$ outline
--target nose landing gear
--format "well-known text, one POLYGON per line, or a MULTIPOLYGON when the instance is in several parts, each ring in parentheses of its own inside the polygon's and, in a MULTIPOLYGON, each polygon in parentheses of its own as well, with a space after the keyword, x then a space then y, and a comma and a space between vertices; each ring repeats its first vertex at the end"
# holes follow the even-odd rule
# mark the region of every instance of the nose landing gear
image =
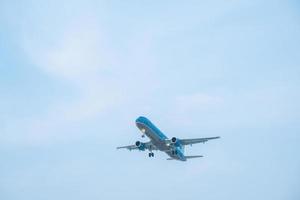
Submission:
POLYGON ((141 130, 142 134, 142 138, 146 137, 145 136, 146 131, 143 127, 141 130))

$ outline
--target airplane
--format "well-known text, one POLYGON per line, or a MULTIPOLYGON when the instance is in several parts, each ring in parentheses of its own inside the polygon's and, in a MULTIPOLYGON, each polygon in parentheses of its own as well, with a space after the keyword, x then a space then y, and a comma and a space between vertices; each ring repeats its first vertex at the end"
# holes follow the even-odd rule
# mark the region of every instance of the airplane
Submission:
POLYGON ((209 137, 203 138, 185 139, 181 139, 174 137, 170 139, 166 136, 148 119, 145 117, 141 116, 136 119, 135 123, 138 128, 142 133, 142 137, 147 136, 151 141, 143 143, 145 142, 136 141, 134 145, 132 145, 117 147, 118 149, 138 150, 142 151, 149 150, 149 157, 154 157, 154 153, 151 151, 158 150, 166 153, 169 157, 167 160, 187 161, 187 159, 203 157, 202 155, 186 156, 184 154, 184 147, 187 145, 191 145, 198 143, 204 143, 210 140, 221 138, 219 137, 209 137))

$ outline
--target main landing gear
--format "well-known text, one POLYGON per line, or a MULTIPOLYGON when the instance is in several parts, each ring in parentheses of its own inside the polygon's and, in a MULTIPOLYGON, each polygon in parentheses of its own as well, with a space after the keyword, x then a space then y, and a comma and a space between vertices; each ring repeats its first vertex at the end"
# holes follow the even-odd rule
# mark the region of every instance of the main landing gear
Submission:
POLYGON ((177 150, 172 150, 171 154, 172 152, 172 155, 177 155, 178 154, 177 150))
POLYGON ((147 155, 150 157, 154 157, 154 153, 152 152, 151 152, 147 155))

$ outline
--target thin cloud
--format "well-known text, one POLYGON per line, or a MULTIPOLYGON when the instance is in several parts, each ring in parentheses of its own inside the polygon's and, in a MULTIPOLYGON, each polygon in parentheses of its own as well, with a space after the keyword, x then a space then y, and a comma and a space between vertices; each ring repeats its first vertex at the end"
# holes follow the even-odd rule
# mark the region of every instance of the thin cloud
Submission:
POLYGON ((203 93, 194 93, 196 94, 185 95, 177 97, 175 104, 178 106, 175 106, 181 110, 183 110, 188 111, 197 109, 198 110, 206 110, 214 107, 219 105, 223 103, 224 99, 223 98, 219 96, 211 95, 203 93))
MULTIPOLYGON (((10 141, 21 142, 28 144, 39 144, 53 140, 55 138, 65 138, 64 134, 58 134, 58 129, 61 132, 75 123, 83 123, 89 120, 100 116, 104 116, 111 110, 126 104, 131 105, 132 99, 146 99, 153 89, 149 89, 146 91, 135 92, 140 88, 152 80, 151 75, 153 72, 152 59, 149 53, 151 34, 142 32, 131 39, 131 47, 125 52, 120 49, 113 49, 113 42, 109 36, 105 34, 101 26, 96 19, 87 19, 83 18, 76 20, 78 23, 70 23, 58 32, 61 32, 53 38, 46 34, 40 38, 32 37, 36 34, 31 34, 32 28, 28 27, 22 31, 23 48, 32 65, 42 71, 54 81, 59 80, 68 83, 75 92, 75 97, 68 101, 58 99, 55 104, 46 106, 49 108, 46 114, 36 116, 32 118, 19 123, 24 131, 12 137, 8 136, 10 141), (138 70, 143 65, 143 71, 138 70)), ((10 133, 13 129, 9 124, 7 130, 10 133)))
MULTIPOLYGON (((39 143, 57 136, 56 131, 64 128, 73 123, 83 121, 95 117, 104 113, 112 107, 118 104, 122 98, 122 94, 110 79, 105 78, 105 71, 109 70, 110 64, 113 55, 104 43, 105 38, 101 33, 100 28, 96 27, 97 22, 93 21, 78 27, 78 25, 72 25, 66 28, 63 32, 55 41, 53 45, 47 45, 49 41, 43 41, 30 37, 25 37, 24 42, 24 49, 32 63, 41 70, 54 79, 59 79, 69 83, 77 93, 77 97, 71 101, 60 100, 54 105, 49 106, 49 110, 46 115, 38 116, 34 119, 27 121, 24 128, 27 139, 26 140, 39 143)), ((22 136, 20 140, 25 140, 22 136)))

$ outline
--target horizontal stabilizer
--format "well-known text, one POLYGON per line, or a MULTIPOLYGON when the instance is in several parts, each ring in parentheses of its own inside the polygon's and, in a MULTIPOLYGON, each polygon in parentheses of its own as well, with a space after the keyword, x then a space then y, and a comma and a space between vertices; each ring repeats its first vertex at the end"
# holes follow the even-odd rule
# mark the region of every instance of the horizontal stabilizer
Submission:
POLYGON ((186 159, 197 158, 204 157, 201 155, 197 155, 193 156, 185 156, 186 159))
POLYGON ((173 158, 167 158, 167 160, 176 160, 173 158))
MULTIPOLYGON (((204 156, 201 155, 197 155, 193 156, 185 156, 186 159, 199 158, 204 156)), ((173 158, 167 158, 167 160, 176 160, 173 158)))

